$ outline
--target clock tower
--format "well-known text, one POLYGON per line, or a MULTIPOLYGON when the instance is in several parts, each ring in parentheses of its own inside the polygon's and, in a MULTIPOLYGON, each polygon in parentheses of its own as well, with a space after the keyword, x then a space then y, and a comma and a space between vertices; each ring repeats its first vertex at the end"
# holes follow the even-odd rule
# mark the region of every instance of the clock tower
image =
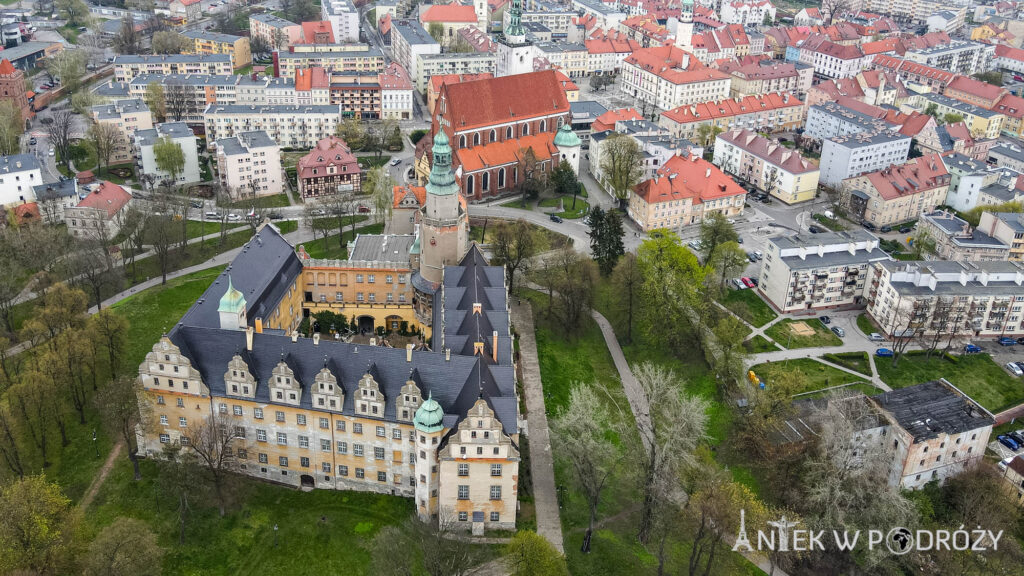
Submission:
POLYGON ((533 60, 535 56, 535 51, 533 45, 526 37, 526 33, 521 21, 522 15, 522 0, 512 0, 507 22, 502 33, 496 40, 497 57, 496 68, 496 76, 500 77, 533 72, 533 60))

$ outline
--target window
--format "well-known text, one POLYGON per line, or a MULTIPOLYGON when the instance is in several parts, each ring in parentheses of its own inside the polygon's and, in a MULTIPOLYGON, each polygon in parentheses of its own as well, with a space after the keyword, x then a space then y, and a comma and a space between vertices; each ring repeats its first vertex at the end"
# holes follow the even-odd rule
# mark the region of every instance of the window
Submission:
POLYGON ((354 423, 353 429, 353 433, 358 434, 362 434, 363 432, 363 427, 361 423, 354 423))
POLYGON ((267 440, 267 434, 265 430, 257 429, 256 432, 257 437, 257 441, 262 442, 266 442, 267 440))
POLYGON ((490 500, 501 500, 501 485, 492 485, 490 488, 490 500))
POLYGON ((502 474, 502 464, 491 464, 491 477, 500 477, 502 474))
POLYGON ((379 437, 385 437, 386 434, 385 427, 381 426, 376 426, 376 435, 379 437))
POLYGON ((307 424, 306 415, 302 414, 297 414, 296 417, 296 421, 297 425, 304 426, 307 424))
POLYGON ((218 410, 220 414, 227 414, 227 407, 226 403, 220 403, 218 406, 218 410))
POLYGON ((386 472, 380 471, 378 472, 377 473, 377 478, 378 482, 386 482, 387 478, 386 476, 386 472))
POLYGON ((281 456, 280 458, 279 456, 279 465, 282 467, 287 467, 288 465, 288 457, 281 456))
POLYGON ((235 438, 246 439, 246 430, 244 426, 234 426, 234 434, 235 438))
POLYGON ((308 457, 300 457, 300 466, 303 467, 308 468, 310 465, 310 461, 308 457))
POLYGON ((302 448, 309 448, 309 440, 308 436, 302 436, 301 434, 298 438, 299 447, 302 448))
POLYGON ((159 405, 163 405, 165 404, 164 397, 162 396, 158 396, 157 399, 157 404, 159 405))
POLYGON ((331 448, 331 444, 330 440, 322 439, 320 441, 321 451, 326 452, 330 452, 331 448))
POLYGON ((241 406, 239 405, 233 405, 232 409, 233 411, 233 415, 238 416, 242 416, 243 414, 243 410, 241 406))
POLYGON ((331 464, 328 462, 323 462, 321 466, 322 472, 326 473, 324 474, 329 474, 331 471, 331 464))
POLYGON ((397 440, 402 440, 402 431, 398 428, 394 428, 392 431, 392 439, 397 440))
POLYGON ((365 472, 363 468, 356 468, 355 473, 356 478, 363 479, 365 476, 365 472))
POLYGON ((268 463, 268 455, 265 453, 259 453, 258 455, 258 459, 259 463, 265 464, 268 463))
POLYGON ((184 407, 184 403, 182 398, 178 398, 177 397, 176 402, 177 407, 182 408, 184 407))
POLYGON ((160 443, 165 443, 163 444, 169 443, 170 439, 169 435, 167 434, 161 434, 159 435, 160 441, 160 443))
POLYGON ((490 514, 489 518, 491 522, 499 522, 500 520, 500 513, 495 511, 491 511, 490 514))
POLYGON ((348 475, 348 466, 344 465, 339 465, 338 468, 338 475, 343 476, 347 477, 348 475))
POLYGON ((329 419, 327 418, 319 418, 319 427, 323 429, 325 429, 329 428, 329 419))
POLYGON ((458 485, 458 500, 469 500, 469 485, 458 485))
POLYGON ((247 459, 247 450, 245 449, 238 449, 237 452, 237 458, 240 459, 247 459))
POLYGON ((260 408, 254 408, 254 418, 257 419, 263 419, 263 410, 260 408))
POLYGON ((346 429, 346 425, 345 421, 339 420, 337 421, 336 422, 336 430, 344 432, 346 429))
POLYGON ((469 473, 469 468, 467 463, 458 463, 458 476, 466 477, 469 473))
POLYGON ((280 445, 287 445, 287 434, 282 432, 278 432, 277 435, 277 444, 280 445))
POLYGON ((164 425, 168 425, 168 419, 166 415, 160 415, 160 424, 164 425))
POLYGON ((187 427, 187 418, 185 417, 179 417, 179 427, 187 427))
POLYGON ((462 522, 468 521, 468 513, 464 511, 462 511, 458 513, 458 519, 461 523, 462 522))
POLYGON ((285 422, 285 413, 282 411, 276 411, 275 416, 276 421, 281 422, 285 422))
POLYGON ((364 455, 363 445, 361 444, 354 444, 353 447, 353 452, 354 456, 361 457, 364 455))

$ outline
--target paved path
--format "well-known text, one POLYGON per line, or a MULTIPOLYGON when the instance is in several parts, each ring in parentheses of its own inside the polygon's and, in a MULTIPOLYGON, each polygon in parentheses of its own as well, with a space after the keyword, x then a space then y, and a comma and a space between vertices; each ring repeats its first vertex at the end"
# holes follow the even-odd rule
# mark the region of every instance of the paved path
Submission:
POLYGON ((532 311, 529 304, 520 302, 512 306, 512 320, 520 339, 520 358, 527 415, 531 468, 538 535, 545 537, 560 553, 564 551, 553 465, 553 459, 537 350, 532 311))

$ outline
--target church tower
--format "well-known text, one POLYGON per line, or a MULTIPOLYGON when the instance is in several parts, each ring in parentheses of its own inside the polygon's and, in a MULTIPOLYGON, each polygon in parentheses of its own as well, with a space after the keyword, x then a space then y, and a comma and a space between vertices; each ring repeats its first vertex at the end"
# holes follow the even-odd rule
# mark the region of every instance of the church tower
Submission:
POLYGON ((689 52, 693 52, 692 40, 694 25, 693 20, 694 4, 693 0, 682 0, 681 12, 676 32, 676 37, 675 42, 676 46, 689 52))
POLYGON ((496 76, 500 77, 533 72, 534 49, 532 43, 527 40, 526 33, 521 21, 522 17, 522 0, 512 0, 507 23, 501 36, 496 39, 497 51, 496 76))
POLYGON ((488 14, 488 4, 486 0, 474 0, 474 9, 478 22, 478 26, 481 31, 486 34, 490 34, 490 24, 488 14))
POLYGON ((27 120, 33 115, 27 98, 24 74, 21 70, 15 68, 9 60, 5 58, 0 61, 0 100, 10 100, 21 113, 21 119, 23 129, 27 120))
POLYGON ((456 265, 466 253, 468 245, 468 216, 460 196, 459 188, 452 170, 452 150, 443 127, 445 121, 442 115, 438 120, 440 127, 434 137, 432 150, 433 162, 426 189, 426 195, 420 227, 420 274, 424 279, 436 284, 441 282, 444 265, 456 265))

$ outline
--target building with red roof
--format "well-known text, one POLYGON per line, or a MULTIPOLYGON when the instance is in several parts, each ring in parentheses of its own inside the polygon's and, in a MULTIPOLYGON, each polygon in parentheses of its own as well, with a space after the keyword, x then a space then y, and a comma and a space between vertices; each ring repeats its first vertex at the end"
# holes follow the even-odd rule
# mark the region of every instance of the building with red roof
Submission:
POLYGON ((988 109, 992 108, 1000 98, 1009 93, 1007 89, 967 76, 956 76, 947 86, 943 94, 950 97, 978 106, 988 109))
POLYGON ((734 97, 742 97, 777 92, 786 92, 796 94, 806 94, 812 87, 814 69, 804 64, 767 59, 743 65, 733 65, 732 63, 718 64, 719 70, 726 72, 731 76, 730 95, 734 97))
POLYGON ((568 76, 560 70, 555 69, 557 79, 565 94, 567 99, 570 103, 579 101, 580 90, 578 85, 568 76))
POLYGON ((993 60, 993 66, 997 69, 1004 70, 1019 75, 1024 75, 1024 49, 1014 47, 998 43, 995 47, 995 54, 993 60))
POLYGON ((803 158, 799 152, 785 147, 775 140, 766 138, 751 130, 741 128, 724 132, 715 138, 713 163, 744 179, 758 188, 788 204, 813 200, 817 192, 820 170, 817 164, 803 158))
POLYGON ((894 73, 906 82, 919 84, 927 87, 938 93, 942 94, 946 88, 958 75, 952 72, 935 68, 922 64, 883 54, 878 54, 872 60, 869 66, 873 69, 884 70, 894 73))
POLYGON ((440 95, 441 89, 445 84, 480 80, 493 78, 493 73, 468 74, 454 74, 432 75, 427 85, 427 107, 431 114, 433 114, 437 97, 440 95))
POLYGON ((297 177, 299 194, 304 198, 312 198, 336 194, 340 192, 359 192, 361 188, 361 169, 357 160, 345 140, 335 136, 330 136, 317 142, 316 146, 305 156, 299 159, 297 166, 297 177))
POLYGON ((588 63, 587 67, 593 73, 617 73, 621 70, 624 59, 642 47, 640 42, 631 38, 626 34, 615 31, 606 32, 602 30, 595 30, 584 42, 587 52, 588 63))
POLYGON ((854 221, 863 220, 879 227, 890 226, 917 219, 922 212, 931 212, 945 201, 952 177, 938 154, 928 154, 899 165, 892 165, 883 169, 843 180, 841 186, 842 195, 849 209, 849 214, 854 221))
POLYGON ((1004 94, 1000 98, 991 108, 992 111, 1000 113, 1005 116, 1001 132, 1018 138, 1024 135, 1024 98, 1013 94, 1004 94))
POLYGON ((437 41, 444 46, 450 46, 454 44, 457 31, 468 26, 484 30, 485 26, 486 15, 481 16, 473 5, 453 4, 433 4, 426 7, 420 15, 419 20, 423 27, 429 31, 430 25, 440 25, 443 31, 442 37, 437 41))
POLYGON ((65 208, 64 217, 68 230, 76 238, 109 238, 115 236, 119 230, 119 219, 117 215, 128 206, 132 198, 131 194, 121 186, 107 181, 88 186, 88 193, 76 206, 65 208))
POLYGON ((625 108, 617 110, 610 110, 599 116, 595 119, 592 125, 592 132, 596 133, 608 130, 615 130, 616 123, 620 121, 637 120, 643 120, 644 118, 638 111, 633 108, 625 108))
POLYGON ((417 226, 417 217, 420 213, 420 209, 424 206, 426 198, 426 187, 407 184, 394 186, 392 193, 392 212, 391 217, 386 219, 385 234, 415 234, 417 226))
POLYGON ((37 223, 42 222, 40 210, 39 206, 37 202, 28 202, 14 207, 12 210, 13 215, 17 226, 31 225, 37 223))
POLYGON ((335 44, 333 30, 329 21, 312 21, 301 23, 302 39, 302 44, 335 44))
POLYGON ((748 55, 758 55, 764 53, 765 47, 765 37, 760 34, 748 35, 742 26, 735 24, 731 24, 715 30, 710 30, 694 35, 691 41, 693 53, 705 64, 724 58, 742 58, 748 55))
POLYGON ((30 107, 26 87, 23 71, 15 68, 8 58, 3 58, 0 62, 0 100, 11 101, 15 108, 21 111, 21 121, 24 123, 34 115, 30 107))
POLYGON ((707 216, 713 213, 719 213, 727 217, 734 217, 743 213, 746 191, 716 166, 694 155, 687 157, 677 155, 671 158, 656 172, 655 176, 638 184, 629 196, 627 213, 643 231, 648 232, 657 229, 679 230, 689 225, 698 224, 707 216))
POLYGON ((649 15, 633 16, 623 21, 619 24, 619 31, 627 35, 627 37, 640 43, 642 47, 658 46, 670 44, 674 43, 674 35, 665 27, 658 23, 656 19, 649 15))
POLYGON ((793 22, 795 26, 819 26, 825 24, 825 20, 817 7, 802 8, 794 17, 793 22))
POLYGON ((720 71, 709 68, 690 53, 674 46, 640 49, 624 59, 621 77, 622 93, 665 110, 684 105, 729 97, 730 76, 720 71))
POLYGON ((771 93, 762 95, 725 99, 682 106, 663 112, 659 119, 659 125, 667 130, 675 137, 688 139, 698 144, 701 126, 710 126, 725 130, 735 127, 761 131, 788 131, 802 127, 806 110, 803 102, 788 93, 771 93))

